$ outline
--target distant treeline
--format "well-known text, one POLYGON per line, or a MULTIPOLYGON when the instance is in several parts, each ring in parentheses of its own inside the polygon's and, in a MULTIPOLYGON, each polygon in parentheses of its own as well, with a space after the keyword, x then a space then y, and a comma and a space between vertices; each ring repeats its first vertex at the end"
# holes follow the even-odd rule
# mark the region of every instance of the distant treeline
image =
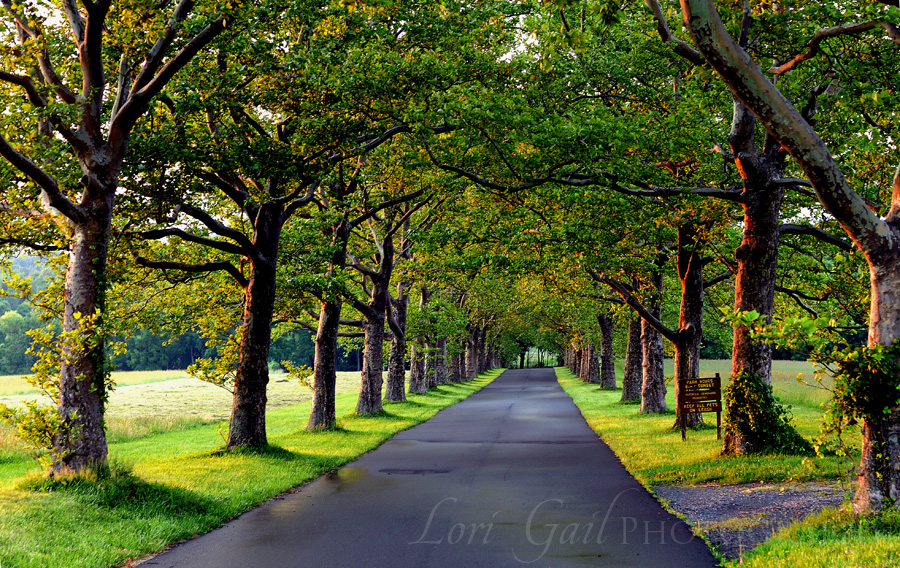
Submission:
MULTIPOLYGON (((141 328, 125 341, 127 348, 125 353, 112 356, 111 360, 116 370, 131 371, 185 369, 198 358, 209 357, 214 354, 198 334, 191 332, 175 337, 158 335, 141 328)), ((26 353, 32 343, 27 331, 49 325, 40 320, 26 301, 14 296, 0 297, 0 375, 28 374, 37 357, 26 353)), ((280 370, 282 361, 288 360, 295 364, 312 366, 314 361, 314 345, 310 332, 303 330, 294 330, 284 334, 273 343, 270 350, 270 366, 280 370)), ((43 266, 34 257, 20 257, 12 260, 12 272, 18 276, 31 279, 34 291, 43 289, 52 276, 50 269, 43 266)), ((359 370, 359 349, 339 348, 338 370, 359 370)), ((9 290, 5 285, 1 285, 3 290, 9 290)))

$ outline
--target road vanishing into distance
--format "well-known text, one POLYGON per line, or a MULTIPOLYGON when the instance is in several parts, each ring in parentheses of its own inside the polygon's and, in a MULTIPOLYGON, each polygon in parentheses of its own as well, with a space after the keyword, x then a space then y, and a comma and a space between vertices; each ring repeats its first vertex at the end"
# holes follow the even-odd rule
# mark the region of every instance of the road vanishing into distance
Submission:
POLYGON ((185 542, 140 565, 144 567, 212 568, 491 567, 537 566, 555 568, 581 566, 658 568, 671 567, 712 567, 718 564, 702 540, 693 536, 686 524, 666 511, 624 468, 606 444, 590 429, 574 404, 558 384, 552 369, 509 370, 472 397, 440 412, 431 420, 402 433, 352 463, 253 510, 210 533, 185 542))

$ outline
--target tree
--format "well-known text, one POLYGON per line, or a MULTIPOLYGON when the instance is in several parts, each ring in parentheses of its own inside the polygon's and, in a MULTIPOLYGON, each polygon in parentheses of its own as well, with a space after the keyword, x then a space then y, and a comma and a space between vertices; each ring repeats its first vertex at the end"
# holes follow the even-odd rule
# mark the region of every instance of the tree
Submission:
POLYGON ((6 45, 20 45, 9 53, 0 81, 24 95, 28 103, 18 104, 7 89, 4 137, 0 137, 0 155, 8 162, 7 176, 16 179, 2 210, 41 223, 51 219, 59 225, 69 251, 62 330, 70 339, 78 335, 81 348, 70 342, 61 365, 58 409, 62 425, 54 440, 51 473, 106 465, 107 445, 102 423, 107 389, 105 342, 102 319, 106 308, 106 273, 110 233, 120 176, 134 126, 174 76, 234 20, 238 13, 205 6, 197 10, 193 1, 184 0, 165 11, 152 7, 114 5, 111 0, 85 3, 83 7, 67 0, 53 13, 7 0, 2 3, 8 19, 4 40, 6 45), (69 65, 66 60, 77 60, 77 65, 69 65))
MULTIPOLYGON (((869 267, 871 286, 871 305, 869 317, 869 345, 891 345, 900 338, 900 303, 896 298, 896 290, 900 289, 900 257, 898 243, 900 236, 900 168, 894 178, 891 205, 885 216, 881 217, 869 207, 864 198, 852 188, 840 165, 814 128, 727 31, 712 0, 681 0, 684 20, 696 47, 729 88, 757 117, 776 140, 783 145, 803 170, 825 209, 834 216, 865 256, 869 267)), ((863 421, 863 449, 859 473, 859 488, 854 505, 855 511, 877 510, 895 500, 900 489, 900 401, 889 401, 883 420, 863 421)), ((848 14, 874 15, 864 29, 884 31, 896 37, 896 28, 886 19, 897 14, 894 8, 875 8, 870 5, 857 11, 849 10, 848 14)), ((794 66, 814 55, 823 38, 860 33, 848 25, 842 25, 813 36, 804 52, 790 59, 783 66, 794 66)))

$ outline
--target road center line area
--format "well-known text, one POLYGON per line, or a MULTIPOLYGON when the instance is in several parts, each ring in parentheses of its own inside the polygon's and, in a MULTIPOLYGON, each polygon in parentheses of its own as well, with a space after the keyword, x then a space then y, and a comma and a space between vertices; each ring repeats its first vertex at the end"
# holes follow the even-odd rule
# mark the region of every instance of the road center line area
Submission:
POLYGON ((216 568, 427 567, 601 566, 614 567, 712 567, 718 564, 702 540, 694 536, 683 522, 668 512, 627 472, 607 445, 591 430, 570 398, 561 389, 551 368, 508 371, 475 395, 437 414, 432 420, 403 432, 356 461, 253 510, 210 533, 175 546, 167 552, 144 562, 143 567, 216 568))

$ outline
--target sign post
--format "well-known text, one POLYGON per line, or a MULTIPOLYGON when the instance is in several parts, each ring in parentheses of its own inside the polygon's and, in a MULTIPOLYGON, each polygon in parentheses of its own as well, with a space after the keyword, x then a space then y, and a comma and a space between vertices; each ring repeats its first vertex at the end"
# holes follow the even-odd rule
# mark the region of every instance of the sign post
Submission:
POLYGON ((686 413, 694 413, 717 412, 717 439, 721 440, 721 414, 722 410, 721 393, 721 379, 718 372, 715 377, 707 378, 690 378, 683 381, 678 402, 682 439, 686 441, 686 413))

